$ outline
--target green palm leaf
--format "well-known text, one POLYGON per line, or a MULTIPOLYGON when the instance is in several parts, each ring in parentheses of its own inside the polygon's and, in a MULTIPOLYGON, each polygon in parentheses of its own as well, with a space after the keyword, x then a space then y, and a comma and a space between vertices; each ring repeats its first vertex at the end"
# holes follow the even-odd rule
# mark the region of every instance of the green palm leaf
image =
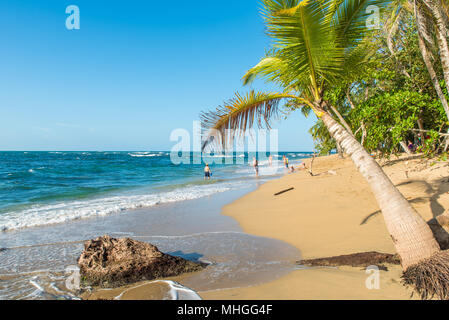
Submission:
MULTIPOLYGON (((331 26, 326 19, 326 12, 323 8, 329 5, 330 1, 312 1, 306 0, 300 2, 297 6, 289 9, 284 9, 274 13, 270 10, 266 9, 264 14, 268 33, 274 41, 273 46, 277 52, 276 56, 287 64, 287 72, 284 72, 284 76, 288 79, 292 79, 306 87, 310 87, 316 94, 319 90, 319 82, 323 79, 330 77, 336 71, 343 60, 343 50, 335 45, 335 34, 331 26)), ((265 5, 273 1, 265 0, 265 5)))
POLYGON ((243 132, 253 127, 256 120, 259 127, 265 126, 270 127, 269 121, 278 115, 280 102, 284 99, 299 99, 294 95, 279 93, 265 93, 252 91, 244 95, 236 93, 235 97, 226 102, 223 106, 219 107, 215 110, 207 112, 203 112, 200 116, 203 130, 207 130, 207 136, 212 137, 203 143, 203 150, 209 143, 220 141, 225 146, 228 140, 232 140, 235 134, 239 135, 239 131, 243 132), (226 132, 227 129, 232 129, 232 132, 226 132))
POLYGON ((284 89, 284 93, 259 93, 251 92, 245 96, 237 95, 223 106, 201 115, 204 129, 209 130, 209 135, 222 139, 223 143, 227 138, 226 129, 239 129, 244 131, 252 127, 255 121, 269 125, 269 121, 278 111, 281 99, 290 99, 289 110, 306 105, 308 110, 301 108, 306 115, 312 109, 319 118, 322 114, 320 107, 324 90, 349 79, 363 70, 363 65, 369 60, 370 54, 364 45, 366 31, 367 6, 378 4, 384 1, 369 0, 263 0, 263 14, 268 34, 273 40, 272 47, 261 61, 247 72, 243 78, 244 85, 259 77, 278 84, 284 89))

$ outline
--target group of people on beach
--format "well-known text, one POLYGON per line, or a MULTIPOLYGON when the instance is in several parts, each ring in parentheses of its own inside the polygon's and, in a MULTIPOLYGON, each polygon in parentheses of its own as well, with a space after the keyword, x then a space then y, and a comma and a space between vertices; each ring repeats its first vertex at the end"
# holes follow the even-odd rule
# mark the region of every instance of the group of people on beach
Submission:
MULTIPOLYGON (((258 176, 259 174, 259 165, 258 161, 256 157, 253 157, 253 166, 255 171, 255 175, 258 176)), ((283 162, 286 168, 288 169, 289 167, 289 162, 288 158, 284 155, 283 156, 283 162)), ((270 155, 268 160, 269 162, 269 166, 272 166, 272 162, 273 158, 272 155, 270 155)), ((292 171, 293 173, 294 169, 292 166, 292 171)))
POLYGON ((411 140, 408 140, 407 142, 407 146, 408 150, 412 153, 418 152, 420 148, 421 148, 426 144, 426 140, 427 140, 431 139, 430 135, 426 134, 419 133, 415 138, 413 143, 411 140))
MULTIPOLYGON (((210 180, 212 175, 212 172, 209 165, 207 164, 206 163, 204 170, 204 179, 206 180, 210 180)), ((295 172, 295 170, 294 166, 289 167, 289 160, 284 154, 283 156, 283 163, 286 169, 288 170, 290 168, 291 173, 295 172)), ((257 176, 259 176, 259 163, 256 157, 253 157, 253 160, 252 165, 254 169, 256 177, 257 176)), ((273 158, 271 154, 268 159, 269 165, 270 166, 272 166, 273 160, 273 158)), ((301 168, 299 169, 304 169, 306 168, 305 163, 302 163, 301 168)))

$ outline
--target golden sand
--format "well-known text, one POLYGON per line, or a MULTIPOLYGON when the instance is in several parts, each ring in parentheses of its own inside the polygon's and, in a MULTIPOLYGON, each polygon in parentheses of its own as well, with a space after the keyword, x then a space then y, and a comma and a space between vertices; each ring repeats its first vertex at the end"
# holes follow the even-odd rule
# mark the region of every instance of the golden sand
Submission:
MULTIPOLYGON (((314 178, 304 171, 287 175, 280 179, 265 184, 258 189, 224 208, 222 213, 236 219, 246 233, 278 239, 288 242, 301 250, 303 258, 308 259, 371 251, 394 253, 394 247, 386 228, 381 214, 368 185, 357 171, 350 159, 339 159, 336 155, 316 159, 313 164, 314 178), (278 196, 273 194, 294 186, 294 190, 278 196)), ((272 282, 252 287, 198 293, 205 299, 410 299, 412 291, 400 284, 401 266, 388 266, 389 271, 380 271, 380 289, 367 289, 366 282, 369 275, 365 269, 348 267, 332 268, 316 268, 304 270, 297 270, 284 277, 272 282)), ((448 163, 441 163, 431 166, 429 162, 418 159, 392 160, 382 166, 392 180, 423 217, 427 221, 443 213, 449 202, 448 163)), ((305 160, 308 167, 311 160, 305 160)))
MULTIPOLYGON (((349 158, 341 159, 336 156, 316 158, 313 165, 314 177, 306 171, 289 174, 280 179, 271 181, 263 185, 258 189, 224 208, 223 213, 237 220, 245 232, 255 235, 282 240, 295 246, 300 250, 304 259, 318 258, 371 251, 386 253, 395 253, 394 247, 386 228, 381 214, 368 185, 357 171, 349 158), (275 197, 274 194, 293 187, 295 189, 275 197)), ((341 267, 337 268, 312 268, 297 270, 277 280, 256 286, 222 290, 199 292, 200 296, 205 299, 239 300, 244 299, 266 300, 363 299, 410 299, 412 291, 400 284, 401 267, 388 265, 388 271, 380 271, 380 289, 368 289, 366 283, 369 276, 364 268, 341 267)), ((423 217, 427 221, 444 213, 449 204, 449 164, 445 162, 434 163, 417 158, 408 160, 403 157, 381 164, 393 182, 423 217)), ((112 290, 100 290, 91 295, 84 295, 85 299, 113 299, 120 295, 121 299, 159 299, 166 295, 167 285, 163 283, 146 282, 112 290)), ((172 280, 182 283, 184 278, 180 277, 172 280)), ((304 161, 310 167, 310 159, 304 161)))

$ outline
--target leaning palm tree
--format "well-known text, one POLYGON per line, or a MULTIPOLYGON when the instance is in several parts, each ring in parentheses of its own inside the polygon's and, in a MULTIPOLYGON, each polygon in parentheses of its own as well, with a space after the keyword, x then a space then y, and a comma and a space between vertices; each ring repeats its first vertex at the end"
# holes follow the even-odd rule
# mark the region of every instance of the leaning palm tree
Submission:
POLYGON ((443 72, 446 84, 446 87, 449 93, 449 47, 447 38, 449 34, 449 20, 446 9, 447 7, 447 0, 420 0, 421 4, 426 6, 431 13, 432 14, 436 32, 440 58, 443 69, 443 72))
POLYGON ((343 147, 370 186, 381 210, 386 224, 402 263, 406 283, 413 284, 424 298, 435 294, 442 298, 449 298, 449 254, 441 251, 428 225, 398 190, 375 160, 368 154, 362 146, 331 114, 332 107, 324 98, 325 92, 348 77, 352 72, 360 72, 366 60, 366 52, 363 40, 368 30, 366 26, 366 7, 377 2, 366 0, 323 0, 317 1, 301 0, 263 0, 263 12, 268 34, 273 40, 273 47, 259 63, 245 74, 243 83, 248 83, 257 77, 262 77, 281 86, 284 90, 278 93, 264 93, 252 91, 245 95, 238 94, 222 106, 201 115, 203 126, 207 131, 208 138, 203 148, 212 141, 218 141, 225 146, 234 138, 235 133, 247 130, 256 124, 269 126, 269 122, 281 109, 283 101, 310 108, 324 124, 332 137, 343 147))
MULTIPOLYGON (((444 108, 446 115, 449 121, 449 103, 441 88, 439 79, 433 64, 434 59, 431 48, 438 47, 443 69, 443 73, 448 91, 449 93, 449 59, 445 59, 444 51, 447 51, 447 42, 444 37, 441 37, 441 31, 437 28, 434 17, 428 6, 424 0, 396 0, 390 1, 388 0, 384 2, 390 4, 389 10, 391 14, 388 18, 385 25, 387 33, 387 45, 393 56, 394 54, 393 36, 396 34, 401 18, 408 13, 414 16, 418 32, 417 33, 419 48, 421 52, 424 62, 437 95, 444 108)), ((448 14, 443 8, 434 8, 435 12, 440 13, 440 18, 448 14)), ((444 31, 444 23, 441 23, 440 29, 444 31)), ((442 4, 446 3, 443 0, 442 4)))

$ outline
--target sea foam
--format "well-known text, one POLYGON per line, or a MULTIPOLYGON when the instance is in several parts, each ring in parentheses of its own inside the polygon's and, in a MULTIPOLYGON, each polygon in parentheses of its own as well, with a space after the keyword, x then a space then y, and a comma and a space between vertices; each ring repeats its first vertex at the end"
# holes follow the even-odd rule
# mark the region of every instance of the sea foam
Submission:
POLYGON ((190 186, 161 193, 134 195, 120 195, 84 200, 70 201, 41 205, 34 205, 26 209, 20 211, 6 212, 0 215, 0 230, 4 231, 62 223, 74 220, 102 216, 119 213, 124 211, 155 206, 155 205, 196 199, 227 191, 231 189, 230 185, 205 185, 201 186, 190 186))

